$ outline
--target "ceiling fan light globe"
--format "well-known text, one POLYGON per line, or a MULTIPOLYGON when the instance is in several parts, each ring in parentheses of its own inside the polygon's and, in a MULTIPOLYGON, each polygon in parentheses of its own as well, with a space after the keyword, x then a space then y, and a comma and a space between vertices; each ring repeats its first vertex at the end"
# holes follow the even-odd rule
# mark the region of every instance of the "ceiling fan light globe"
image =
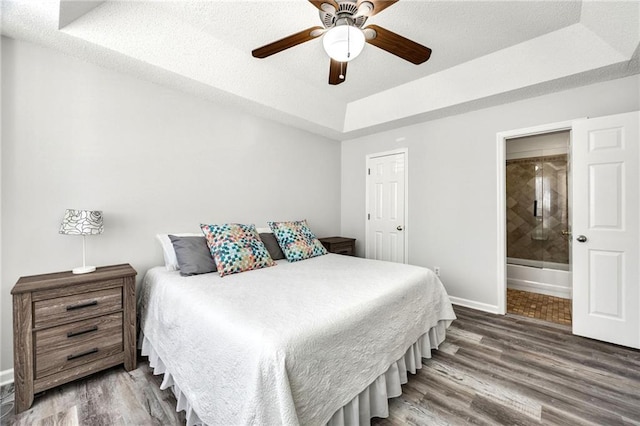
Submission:
POLYGON ((347 25, 339 25, 328 30, 323 37, 323 45, 326 52, 331 58, 339 62, 348 62, 356 58, 363 50, 365 42, 365 37, 363 31, 355 26, 347 25))

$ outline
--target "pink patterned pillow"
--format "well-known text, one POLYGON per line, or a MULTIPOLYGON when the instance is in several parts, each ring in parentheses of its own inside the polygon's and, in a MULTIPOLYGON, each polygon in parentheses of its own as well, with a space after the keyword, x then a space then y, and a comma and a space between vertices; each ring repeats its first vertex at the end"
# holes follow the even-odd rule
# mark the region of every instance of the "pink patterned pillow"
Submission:
POLYGON ((259 236, 254 225, 232 224, 212 225, 200 224, 220 276, 273 266, 277 264, 271 258, 259 236))

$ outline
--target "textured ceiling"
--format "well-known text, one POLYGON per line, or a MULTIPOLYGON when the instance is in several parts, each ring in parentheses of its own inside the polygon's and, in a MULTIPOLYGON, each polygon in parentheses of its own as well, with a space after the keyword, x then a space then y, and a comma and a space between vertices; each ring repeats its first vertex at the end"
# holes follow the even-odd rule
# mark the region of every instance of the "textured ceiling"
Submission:
POLYGON ((2 34, 57 48, 74 56, 225 104, 232 104, 254 113, 336 139, 340 139, 470 109, 640 72, 637 59, 640 36, 640 0, 596 2, 592 1, 422 1, 402 0, 368 20, 434 49, 430 61, 417 66, 370 45, 348 66, 347 81, 335 87, 327 84, 329 61, 318 38, 265 59, 254 59, 250 52, 255 48, 320 23, 318 10, 307 1, 133 1, 119 2, 6 0, 2 2, 2 34))

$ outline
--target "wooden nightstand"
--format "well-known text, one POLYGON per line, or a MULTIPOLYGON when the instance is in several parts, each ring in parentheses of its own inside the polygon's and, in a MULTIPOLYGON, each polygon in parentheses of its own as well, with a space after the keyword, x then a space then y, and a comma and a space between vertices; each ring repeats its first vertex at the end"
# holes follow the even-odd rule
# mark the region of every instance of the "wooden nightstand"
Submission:
POLYGON ((355 238, 335 237, 327 237, 325 238, 319 238, 319 240, 327 250, 332 253, 355 256, 355 238))
POLYGON ((96 268, 95 272, 78 275, 67 272, 21 277, 12 290, 13 301, 15 409, 17 414, 27 409, 33 404, 34 394, 122 363, 128 372, 136 367, 136 312, 135 279, 137 272, 128 264, 96 268))

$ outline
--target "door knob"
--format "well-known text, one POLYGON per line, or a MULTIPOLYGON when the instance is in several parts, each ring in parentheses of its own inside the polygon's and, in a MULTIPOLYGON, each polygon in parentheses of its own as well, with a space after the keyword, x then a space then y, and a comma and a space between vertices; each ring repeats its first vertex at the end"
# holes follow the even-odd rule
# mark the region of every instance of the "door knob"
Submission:
POLYGON ((398 225, 396 229, 399 231, 402 231, 403 229, 402 225, 398 225))
POLYGON ((587 237, 583 235, 580 235, 575 239, 579 242, 583 243, 587 241, 587 237))

